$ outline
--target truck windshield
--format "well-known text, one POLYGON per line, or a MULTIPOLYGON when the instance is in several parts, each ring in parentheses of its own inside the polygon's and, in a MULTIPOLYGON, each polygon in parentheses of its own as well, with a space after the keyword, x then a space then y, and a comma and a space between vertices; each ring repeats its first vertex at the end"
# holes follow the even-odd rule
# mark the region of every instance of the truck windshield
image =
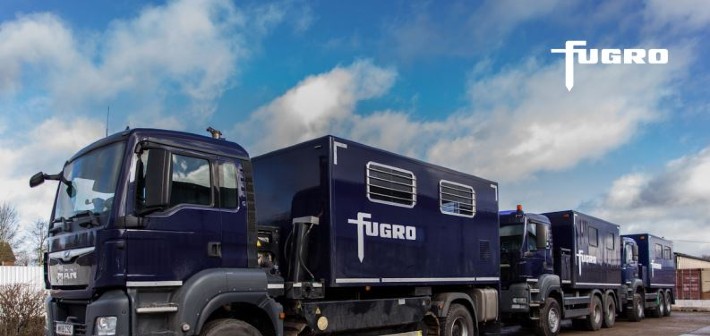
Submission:
POLYGON ((514 224, 510 225, 502 226, 500 229, 501 249, 506 252, 516 251, 520 250, 522 243, 523 238, 524 224, 514 224))
POLYGON ((109 212, 112 206, 123 154, 125 146, 123 142, 117 142, 104 147, 93 150, 66 164, 62 173, 67 183, 60 183, 55 206, 54 219, 63 218, 67 219, 87 213, 91 213, 100 215, 109 212))

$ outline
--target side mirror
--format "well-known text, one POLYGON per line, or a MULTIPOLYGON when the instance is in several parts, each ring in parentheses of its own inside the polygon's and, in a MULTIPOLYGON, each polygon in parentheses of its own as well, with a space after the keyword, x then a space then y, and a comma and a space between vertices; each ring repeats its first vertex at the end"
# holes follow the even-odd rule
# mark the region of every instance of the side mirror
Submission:
POLYGON ((536 224, 536 243, 537 249, 546 249, 548 246, 549 226, 543 224, 537 223, 536 224))
POLYGON ((136 170, 137 174, 137 179, 139 187, 136 193, 143 195, 136 197, 138 213, 143 215, 148 213, 165 209, 169 206, 169 177, 168 172, 170 165, 170 155, 167 150, 160 148, 153 148, 148 149, 147 162, 143 163, 140 159, 136 170))
POLYGON ((45 181, 45 174, 42 172, 40 172, 35 174, 30 178, 29 182, 29 186, 32 188, 33 188, 41 184, 45 181))

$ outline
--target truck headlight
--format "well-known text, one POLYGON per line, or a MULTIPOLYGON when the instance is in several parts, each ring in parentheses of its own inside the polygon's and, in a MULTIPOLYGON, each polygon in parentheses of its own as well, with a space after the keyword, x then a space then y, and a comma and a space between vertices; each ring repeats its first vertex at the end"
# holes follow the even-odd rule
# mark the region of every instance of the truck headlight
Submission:
POLYGON ((527 304, 527 298, 523 297, 514 297, 512 301, 513 303, 518 304, 527 304))
POLYGON ((113 316, 101 316, 96 319, 95 328, 96 335, 104 336, 109 336, 116 335, 117 317, 113 316))

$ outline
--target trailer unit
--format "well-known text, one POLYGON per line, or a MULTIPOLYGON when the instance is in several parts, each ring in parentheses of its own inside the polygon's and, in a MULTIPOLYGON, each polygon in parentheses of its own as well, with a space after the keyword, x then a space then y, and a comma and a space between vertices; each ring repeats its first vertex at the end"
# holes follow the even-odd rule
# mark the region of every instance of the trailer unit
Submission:
MULTIPOLYGON (((380 286, 427 286, 459 284, 471 285, 486 284, 496 288, 499 277, 497 183, 332 136, 327 136, 253 158, 258 226, 270 226, 280 228, 282 237, 292 236, 292 218, 315 217, 319 221, 310 230, 301 271, 285 269, 286 273, 299 273, 299 278, 287 277, 291 281, 324 280, 325 287, 380 286)), ((282 246, 282 251, 289 251, 288 246, 282 246)))

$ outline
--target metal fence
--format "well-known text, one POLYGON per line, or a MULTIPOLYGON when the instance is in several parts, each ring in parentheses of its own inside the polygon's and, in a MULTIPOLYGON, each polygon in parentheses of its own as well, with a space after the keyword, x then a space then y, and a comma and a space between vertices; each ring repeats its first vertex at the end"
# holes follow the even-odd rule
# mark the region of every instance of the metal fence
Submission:
POLYGON ((44 289, 44 277, 43 268, 40 266, 0 266, 0 286, 18 283, 28 284, 33 287, 39 289, 44 289))

